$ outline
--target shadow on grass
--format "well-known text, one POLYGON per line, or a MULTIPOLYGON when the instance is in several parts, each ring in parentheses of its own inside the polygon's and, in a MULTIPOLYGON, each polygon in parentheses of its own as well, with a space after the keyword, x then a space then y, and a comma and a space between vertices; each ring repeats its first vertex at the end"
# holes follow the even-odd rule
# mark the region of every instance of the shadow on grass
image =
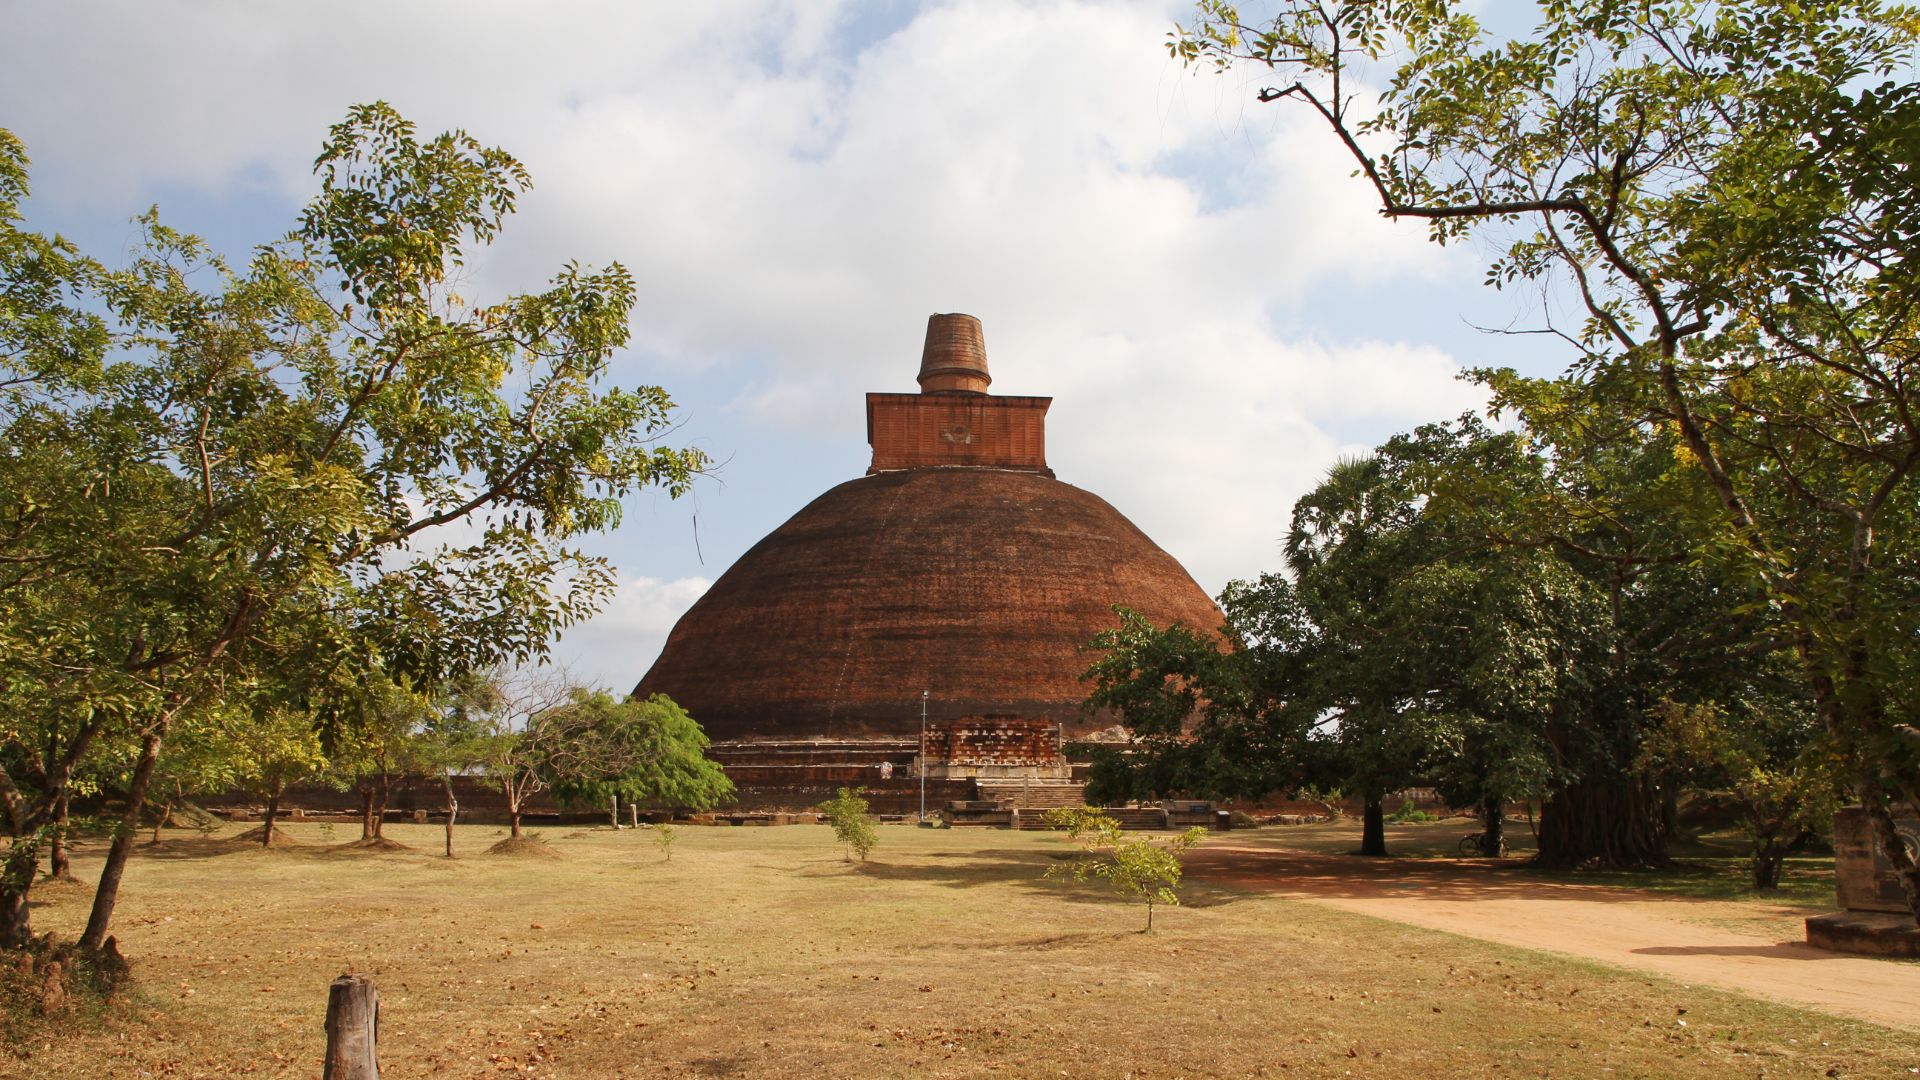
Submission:
POLYGON ((1831 877, 1808 869, 1804 878, 1777 892, 1763 893, 1744 887, 1741 867, 1728 863, 1680 863, 1658 870, 1559 871, 1541 869, 1524 860, 1378 858, 1281 848, 1224 846, 1202 848, 1189 857, 1189 873, 1226 884, 1265 891, 1330 898, 1419 897, 1451 901, 1527 899, 1560 899, 1607 903, 1659 901, 1681 904, 1739 902, 1794 911, 1831 906, 1831 877))
MULTIPOLYGON (((808 868, 799 872, 810 877, 850 872, 883 881, 912 882, 959 889, 1004 885, 1077 903, 1111 905, 1120 902, 1116 893, 1097 882, 1084 883, 1045 877, 1050 868, 1068 866, 1080 853, 1066 848, 1056 852, 1027 849, 989 849, 960 852, 937 852, 915 857, 910 861, 883 859, 808 868)), ((1188 875, 1178 888, 1182 906, 1201 908, 1220 906, 1248 898, 1254 893, 1225 882, 1200 880, 1188 875)))
MULTIPOLYGON (((371 857, 418 856, 425 854, 419 849, 390 840, 368 842, 355 838, 349 841, 317 844, 309 842, 277 839, 271 847, 263 848, 257 839, 240 839, 232 837, 166 838, 158 844, 144 843, 134 849, 135 856, 141 858, 187 861, 249 855, 290 859, 321 860, 348 855, 371 857)), ((438 852, 432 852, 433 857, 441 857, 438 852)))
POLYGON ((1768 946, 1658 946, 1633 949, 1635 954, 1662 956, 1697 956, 1752 957, 1809 961, 1814 960, 1859 959, 1855 955, 1819 949, 1802 942, 1787 941, 1768 946))
MULTIPOLYGON (((1418 896, 1451 901, 1522 899, 1576 899, 1592 902, 1630 902, 1647 900, 1650 894, 1637 888, 1544 878, 1521 860, 1446 860, 1386 859, 1295 850, 1208 847, 1189 855, 1189 873, 1216 883, 1254 890, 1348 899, 1418 896)), ((1663 893, 1658 898, 1678 902, 1709 902, 1709 898, 1663 893)))
MULTIPOLYGON (((1653 893, 1665 898, 1775 904, 1785 908, 1823 910, 1833 905, 1832 855, 1812 854, 1788 858, 1786 879, 1778 891, 1754 890, 1749 879, 1747 841, 1735 831, 1674 836, 1668 845, 1675 862, 1665 868, 1640 870, 1561 870, 1536 867, 1526 862, 1536 849, 1531 831, 1523 822, 1509 818, 1506 831, 1513 857, 1499 861, 1457 856, 1458 841, 1478 823, 1456 818, 1434 823, 1388 825, 1386 858, 1360 858, 1353 850, 1359 831, 1357 822, 1288 826, 1268 826, 1230 833, 1223 841, 1236 849, 1265 853, 1277 859, 1306 854, 1353 859, 1357 878, 1372 879, 1385 875, 1405 878, 1399 889, 1426 885, 1448 876, 1451 865, 1470 875, 1478 868, 1512 870, 1512 888, 1527 880, 1542 884, 1540 896, 1556 895, 1553 885, 1583 890, 1618 889, 1627 900, 1631 893, 1653 893)), ((1450 898, 1471 898, 1455 886, 1450 898)), ((1607 899, 1596 892, 1582 892, 1587 899, 1607 899)))

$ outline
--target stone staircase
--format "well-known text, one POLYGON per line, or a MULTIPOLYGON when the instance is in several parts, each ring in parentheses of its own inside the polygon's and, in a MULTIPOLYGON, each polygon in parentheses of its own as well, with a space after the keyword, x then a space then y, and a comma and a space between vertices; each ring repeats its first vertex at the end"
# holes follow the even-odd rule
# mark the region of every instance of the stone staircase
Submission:
POLYGON ((1049 808, 1084 805, 1084 784, 1079 782, 1056 780, 991 780, 981 779, 976 781, 980 799, 997 801, 1021 810, 1043 811, 1049 808))
MULTIPOLYGON (((1166 811, 1158 807, 1138 808, 1103 807, 1104 813, 1119 823, 1122 829, 1127 831, 1162 830, 1169 828, 1166 811)), ((1014 813, 1013 828, 1025 830, 1044 830, 1049 828, 1044 819, 1044 810, 1021 810, 1014 813)))

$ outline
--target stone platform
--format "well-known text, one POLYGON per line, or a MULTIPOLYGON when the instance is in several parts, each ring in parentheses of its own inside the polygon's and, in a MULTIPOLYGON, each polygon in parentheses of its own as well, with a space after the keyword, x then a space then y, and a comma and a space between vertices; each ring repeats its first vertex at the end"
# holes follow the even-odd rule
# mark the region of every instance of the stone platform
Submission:
POLYGON ((1807 942, 1812 946, 1833 951, 1899 958, 1920 959, 1920 927, 1909 914, 1871 911, 1844 911, 1806 919, 1807 942))

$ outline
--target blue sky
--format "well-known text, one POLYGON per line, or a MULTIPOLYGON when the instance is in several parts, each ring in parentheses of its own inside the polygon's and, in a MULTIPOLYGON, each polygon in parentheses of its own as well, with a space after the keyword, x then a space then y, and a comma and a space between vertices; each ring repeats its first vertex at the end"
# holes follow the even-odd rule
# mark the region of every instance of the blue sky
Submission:
POLYGON ((131 216, 157 202, 165 219, 235 254, 285 231, 312 188, 308 169, 325 131, 351 103, 386 98, 428 132, 457 126, 520 157, 536 183, 499 243, 471 263, 469 295, 482 299, 537 286, 566 259, 627 264, 641 284, 633 345, 614 365, 617 382, 666 385, 681 406, 680 434, 726 464, 689 499, 634 498, 621 530, 592 544, 621 570, 616 602, 555 647, 578 676, 626 688, 647 669, 675 618, 744 550, 823 490, 865 472, 863 392, 911 390, 927 315, 962 310, 983 319, 996 393, 1053 395, 1048 453, 1059 478, 1102 495, 1184 563, 1207 591, 1275 566, 1291 503, 1335 461, 1416 424, 1477 407, 1482 395, 1453 377, 1462 366, 1494 363, 1549 374, 1567 359, 1547 338, 1489 336, 1474 326, 1539 325, 1540 297, 1484 289, 1482 251, 1427 244, 1422 227, 1383 222, 1335 144, 1301 110, 1253 102, 1257 73, 1188 73, 1167 58, 1163 38, 1186 4, 996 0, 934 4, 800 0, 662 5, 623 3, 28 3, 14 1, 0 43, 0 122, 25 140, 35 163, 29 225, 66 234, 109 261, 128 247, 131 216))

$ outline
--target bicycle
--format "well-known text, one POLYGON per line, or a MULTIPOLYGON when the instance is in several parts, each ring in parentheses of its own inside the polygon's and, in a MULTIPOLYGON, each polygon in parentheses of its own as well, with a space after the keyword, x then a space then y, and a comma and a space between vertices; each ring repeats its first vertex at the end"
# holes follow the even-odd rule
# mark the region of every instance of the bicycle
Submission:
MULTIPOLYGON (((1463 837, 1457 846, 1457 851, 1460 857, 1481 857, 1485 854, 1482 849, 1482 843, 1485 836, 1485 832, 1477 832, 1463 837)), ((1498 856, 1503 858, 1509 856, 1509 847, 1503 835, 1498 842, 1498 856)))

